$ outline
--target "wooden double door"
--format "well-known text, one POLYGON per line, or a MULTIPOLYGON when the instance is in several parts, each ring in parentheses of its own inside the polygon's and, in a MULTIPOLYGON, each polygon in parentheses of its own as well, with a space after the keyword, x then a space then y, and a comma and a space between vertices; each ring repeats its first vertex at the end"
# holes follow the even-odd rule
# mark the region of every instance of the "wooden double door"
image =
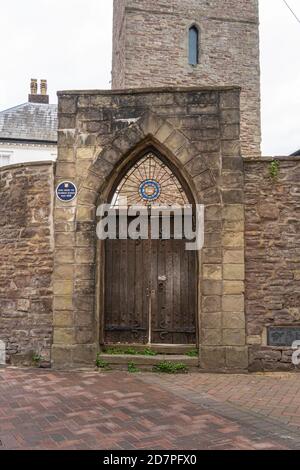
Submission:
POLYGON ((105 291, 104 326, 104 344, 161 344, 180 345, 196 344, 197 266, 197 256, 195 251, 186 251, 186 240, 165 239, 149 239, 147 240, 106 240, 105 245, 105 291))

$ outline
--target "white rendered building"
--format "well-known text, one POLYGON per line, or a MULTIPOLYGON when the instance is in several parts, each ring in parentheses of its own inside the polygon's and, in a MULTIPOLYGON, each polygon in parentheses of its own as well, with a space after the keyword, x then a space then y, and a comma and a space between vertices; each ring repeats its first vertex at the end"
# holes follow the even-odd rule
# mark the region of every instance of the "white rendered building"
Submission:
POLYGON ((51 160, 56 160, 57 156, 57 106, 49 103, 49 97, 47 94, 47 84, 45 80, 41 80, 41 91, 39 95, 37 92, 37 80, 31 80, 31 93, 28 98, 28 102, 12 108, 0 112, 0 166, 29 162, 51 160))

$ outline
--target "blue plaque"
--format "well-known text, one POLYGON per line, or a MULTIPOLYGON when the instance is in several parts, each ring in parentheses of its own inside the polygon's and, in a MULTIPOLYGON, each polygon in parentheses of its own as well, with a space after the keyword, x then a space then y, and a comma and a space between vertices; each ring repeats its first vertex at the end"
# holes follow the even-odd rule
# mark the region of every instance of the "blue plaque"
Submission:
POLYGON ((64 181, 57 186, 56 193, 58 199, 63 202, 70 202, 74 200, 76 198, 77 194, 77 188, 75 184, 71 182, 68 181, 64 181))

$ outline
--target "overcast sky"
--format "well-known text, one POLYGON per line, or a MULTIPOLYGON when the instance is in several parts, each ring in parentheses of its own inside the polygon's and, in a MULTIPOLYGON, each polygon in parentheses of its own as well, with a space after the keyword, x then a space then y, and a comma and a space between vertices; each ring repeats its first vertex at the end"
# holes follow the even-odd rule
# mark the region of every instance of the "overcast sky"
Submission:
MULTIPOLYGON (((110 89, 111 66, 112 8, 113 0, 0 0, 1 11, 0 22, 0 111, 27 101, 30 78, 47 78, 50 87, 51 102, 56 102, 56 90, 69 89, 110 89)), ((262 110, 263 135, 263 155, 282 155, 289 154, 300 148, 300 25, 284 4, 283 0, 259 0, 261 17, 262 110)), ((290 5, 300 17, 300 0, 288 0, 290 5)))

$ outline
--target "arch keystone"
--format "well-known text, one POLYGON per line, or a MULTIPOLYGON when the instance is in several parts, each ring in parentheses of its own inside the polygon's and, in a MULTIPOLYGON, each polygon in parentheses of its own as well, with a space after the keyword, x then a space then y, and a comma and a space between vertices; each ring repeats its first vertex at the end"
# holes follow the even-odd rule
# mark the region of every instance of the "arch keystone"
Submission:
POLYGON ((158 131, 165 121, 162 119, 156 114, 152 112, 147 112, 138 122, 139 126, 145 135, 150 135, 155 136, 158 131))
POLYGON ((115 147, 124 154, 128 153, 128 152, 144 138, 144 134, 143 132, 136 123, 131 125, 120 133, 113 141, 112 143, 114 147, 115 147))

